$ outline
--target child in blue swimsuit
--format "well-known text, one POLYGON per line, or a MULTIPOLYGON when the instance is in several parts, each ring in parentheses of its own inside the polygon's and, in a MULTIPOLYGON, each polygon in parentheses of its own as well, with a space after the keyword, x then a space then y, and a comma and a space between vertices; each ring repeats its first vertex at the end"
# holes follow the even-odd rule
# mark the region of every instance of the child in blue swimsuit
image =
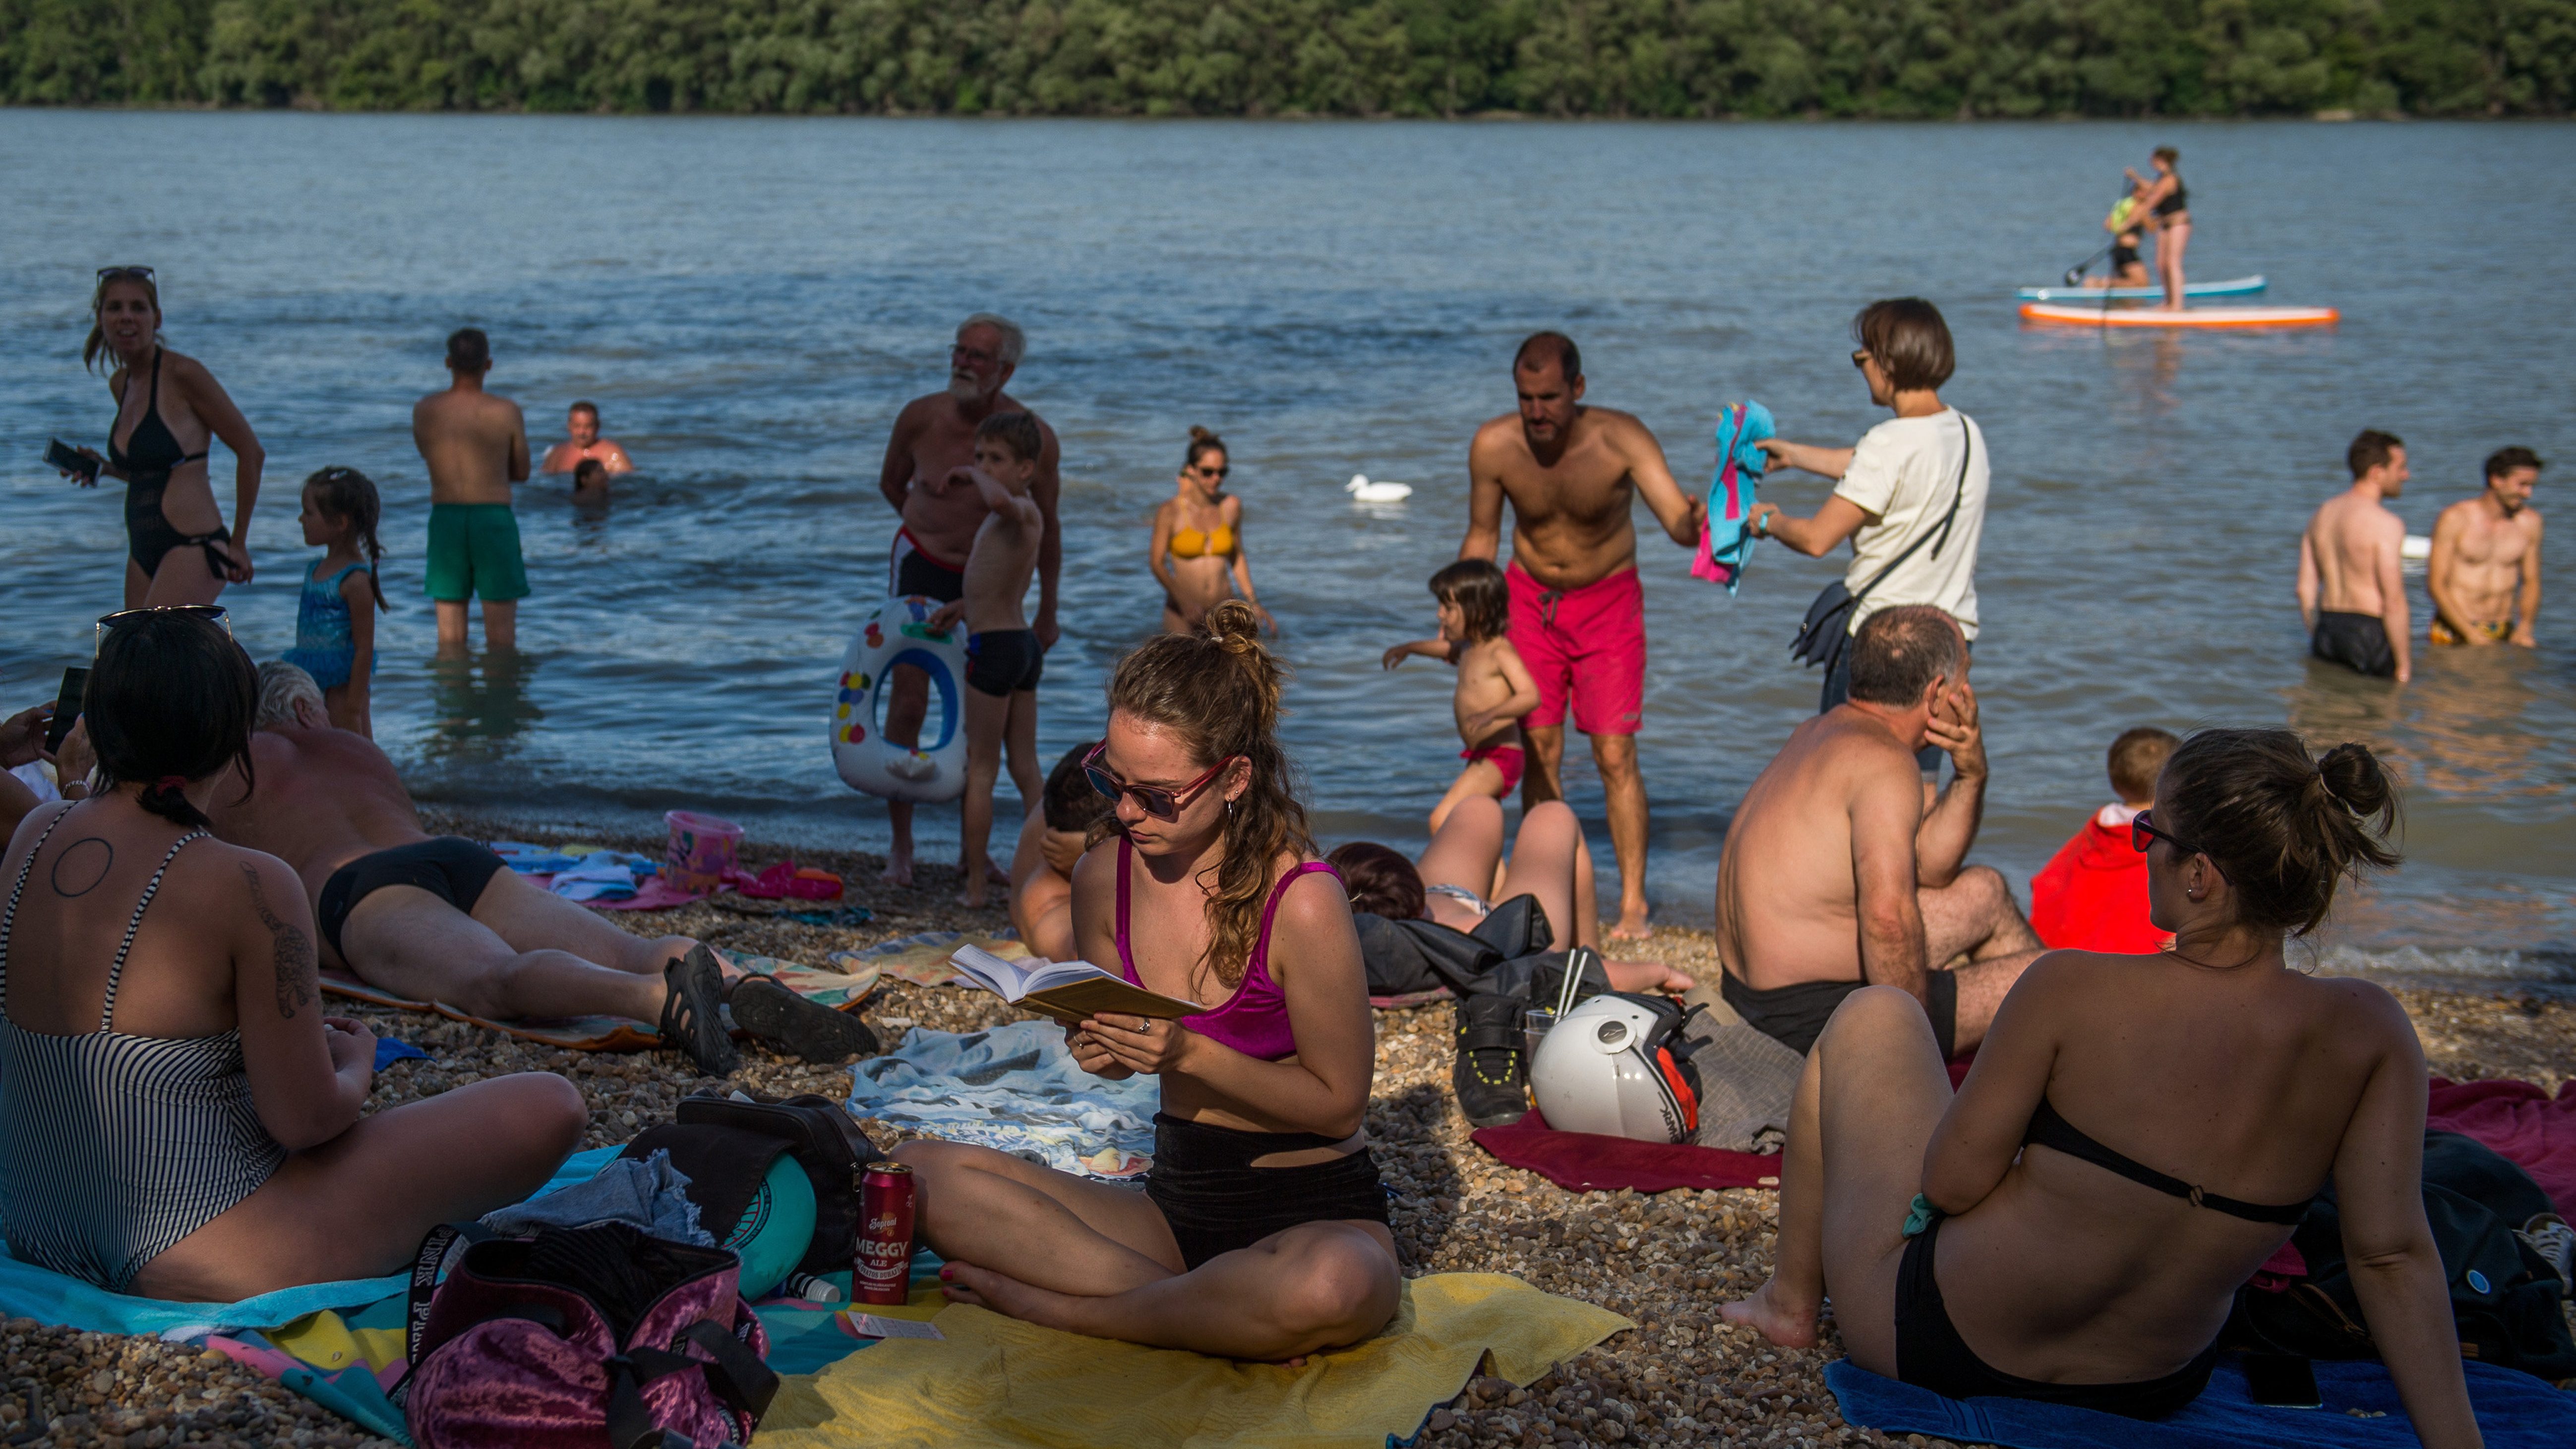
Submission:
POLYGON ((355 469, 331 467, 315 472, 303 485, 301 522, 307 544, 327 547, 325 555, 310 568, 299 602, 296 646, 282 657, 311 675, 322 690, 332 725, 371 737, 369 688, 374 667, 374 610, 387 607, 375 574, 382 553, 376 535, 381 503, 374 483, 355 469))

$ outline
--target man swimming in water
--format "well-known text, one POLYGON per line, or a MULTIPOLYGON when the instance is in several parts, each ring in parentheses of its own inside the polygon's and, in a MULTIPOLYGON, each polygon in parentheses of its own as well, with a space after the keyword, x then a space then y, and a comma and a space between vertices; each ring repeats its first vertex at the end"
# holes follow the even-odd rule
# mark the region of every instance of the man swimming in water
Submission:
POLYGON ((2399 497, 2409 474, 2405 446, 2395 435, 2364 429, 2348 447, 2347 460, 2353 483, 2317 509, 2301 538, 2297 595, 2303 619, 2312 632, 2312 656, 2376 677, 2411 680, 2410 608, 2402 580, 2400 559, 2405 532, 2403 521, 2382 500, 2399 497))
POLYGON ((2449 505, 2438 517, 2431 541, 2427 583, 2435 608, 2429 639, 2437 645, 2480 645, 2501 642, 2536 648, 2535 626, 2541 591, 2539 563, 2543 529, 2542 515, 2529 504, 2544 462, 2528 447, 2512 446, 2493 453, 2484 464, 2485 488, 2481 495, 2449 505))
MULTIPOLYGON (((999 413, 1030 410, 1003 391, 1025 351, 1025 336, 1015 324, 994 314, 976 313, 959 325, 950 354, 948 387, 907 403, 896 421, 881 470, 880 491, 902 519, 889 554, 887 597, 922 595, 944 604, 962 599, 966 561, 988 510, 976 489, 934 490, 929 484, 973 463, 975 429, 984 419, 999 413)), ((1037 559, 1040 600, 1030 627, 1042 648, 1051 647, 1060 633, 1056 619, 1061 546, 1057 517, 1059 446, 1053 431, 1039 421, 1044 446, 1030 492, 1045 522, 1037 559)), ((928 708, 929 676, 917 667, 898 664, 888 672, 882 739, 891 744, 916 745, 928 708)), ((912 802, 888 801, 892 838, 884 879, 907 888, 913 880, 912 802)))
POLYGON ((515 650, 515 603, 529 594, 518 528, 512 508, 512 485, 529 477, 529 455, 522 413, 512 400, 484 391, 484 379, 493 364, 489 341, 482 329, 467 327, 450 335, 446 360, 452 386, 423 398, 414 406, 414 437, 430 476, 432 501, 424 575, 425 590, 434 602, 438 649, 444 654, 463 650, 467 644, 469 598, 482 599, 487 650, 505 653, 515 650))
POLYGON ((620 444, 600 436, 600 413, 595 403, 576 400, 567 412, 567 440, 553 446, 543 460, 539 471, 550 474, 575 472, 583 461, 596 461, 611 475, 633 472, 634 463, 620 444))
POLYGON ((1524 807, 1562 798, 1560 769, 1569 704, 1577 728, 1586 734, 1605 790, 1609 828, 1621 879, 1620 919, 1608 934, 1615 940, 1649 935, 1645 892, 1648 804, 1637 759, 1646 646, 1631 508, 1639 494, 1676 545, 1695 547, 1705 509, 1675 482, 1658 441, 1638 418, 1585 404, 1579 349, 1563 333, 1539 332, 1522 342, 1512 364, 1519 411, 1482 424, 1470 445, 1471 517, 1458 557, 1495 560, 1506 501, 1513 511, 1509 639, 1537 681, 1541 703, 1520 720, 1528 767, 1521 784, 1524 807))
POLYGON ((1963 865, 1980 823, 1988 770, 1965 638, 1954 618, 1933 605, 1905 605, 1871 615, 1853 639, 1849 699, 1799 725, 1747 792, 1727 831, 1716 884, 1715 915, 1722 998, 1750 1024, 1803 1054, 1845 997, 1867 985, 1897 985, 1924 1004, 1944 1058, 1977 1047, 2011 986, 2044 949, 1994 869, 1963 865), (1951 755, 1954 777, 1928 809, 1914 754, 1928 741, 1951 755))
POLYGON ((664 1045, 685 1052, 704 1073, 723 1077, 740 1063, 717 1008, 728 1000, 742 1029, 811 1061, 832 1062, 877 1051, 874 1035, 857 1017, 807 1001, 766 978, 732 977, 712 953, 689 937, 635 937, 581 906, 518 878, 491 850, 471 840, 427 835, 392 763, 371 739, 331 726, 318 687, 301 668, 275 661, 260 666, 251 793, 223 789, 211 807, 213 834, 231 844, 276 855, 297 872, 315 905, 326 968, 344 970, 381 989, 491 1019, 607 1014, 658 1024, 664 1045))

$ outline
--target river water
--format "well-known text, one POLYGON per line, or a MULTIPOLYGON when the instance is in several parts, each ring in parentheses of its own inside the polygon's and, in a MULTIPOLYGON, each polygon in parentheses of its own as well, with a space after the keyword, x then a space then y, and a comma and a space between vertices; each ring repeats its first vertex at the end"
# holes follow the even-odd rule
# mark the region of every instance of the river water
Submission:
MULTIPOLYGON (((892 521, 874 479, 899 404, 941 384, 949 328, 977 308, 1012 314, 1032 337, 1015 388, 1063 437, 1066 638, 1049 658, 1040 736, 1047 758, 1097 726, 1102 674, 1157 618, 1144 544, 1192 422, 1229 438, 1256 579, 1296 672, 1290 729, 1327 837, 1412 841, 1455 768, 1443 668, 1380 673, 1380 648, 1431 629, 1425 580, 1463 531, 1469 432, 1513 403, 1505 363, 1518 335, 1556 325, 1583 344, 1592 400, 1642 416, 1686 480, 1706 480, 1716 408, 1743 396, 1770 404, 1791 437, 1846 443, 1877 419, 1846 360, 1848 316, 1871 297, 1918 292, 1945 308, 1961 361, 1945 396, 1980 419, 1995 460, 1977 667, 1996 776, 1978 856, 2023 879, 2107 796, 2102 751, 2130 724, 2277 723, 2380 747, 2408 779, 2407 866, 2346 907, 2327 941, 2336 967, 2439 980, 2576 981, 2576 630, 2563 603, 2542 616, 2543 649, 2431 653, 2405 691, 2308 665, 2291 592, 2298 530, 2363 425, 2407 438, 2417 481, 2397 507, 2419 534, 2503 443, 2566 458, 2576 213, 2564 125, 1754 125, 955 122, 0 112, 0 704, 35 703, 119 600, 123 542, 116 493, 73 491, 39 463, 47 436, 103 444, 111 399, 77 364, 91 270, 111 261, 159 268, 171 344, 207 360, 251 417, 270 455, 253 584, 228 591, 240 638, 263 658, 291 644, 301 548, 294 482, 324 463, 363 467, 386 489, 388 562, 375 728, 423 799, 541 821, 641 826, 677 804, 741 818, 760 840, 882 846, 884 811, 835 779, 824 728, 840 648, 880 587, 892 521), (559 479, 520 491, 531 579, 518 663, 438 663, 420 581, 427 485, 407 432, 411 400, 442 383, 441 338, 470 322, 494 335, 494 389, 522 400, 541 449, 572 398, 593 398, 646 471, 603 512, 576 510, 559 479), (2024 328, 2010 298, 2090 251, 2122 166, 2178 143, 2193 195, 2195 276, 2270 275, 2270 301, 2342 306, 2336 331, 2158 337, 2024 328), (1405 505, 1354 506, 1340 486, 1355 471, 1416 486, 1405 505)), ((1843 565, 1761 550, 1740 598, 1689 579, 1684 552, 1650 538, 1643 554, 1652 652, 1641 754, 1653 801, 1651 896, 1670 919, 1704 920, 1728 812, 1817 690, 1784 652, 1806 600, 1843 565)), ((1597 827, 1601 793, 1575 744, 1571 793, 1597 827)), ((1811 512, 1825 484, 1779 481, 1768 495, 1811 512)), ((924 812, 931 860, 956 817, 924 812)))

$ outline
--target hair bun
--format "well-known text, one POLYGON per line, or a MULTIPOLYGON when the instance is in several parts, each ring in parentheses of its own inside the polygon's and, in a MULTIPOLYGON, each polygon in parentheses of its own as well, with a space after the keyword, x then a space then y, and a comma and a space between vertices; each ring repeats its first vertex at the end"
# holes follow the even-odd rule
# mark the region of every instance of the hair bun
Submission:
POLYGON ((1207 636, 1234 655, 1260 650, 1259 634, 1260 630, 1259 616, 1250 604, 1238 598, 1231 598, 1219 602, 1206 613, 1201 627, 1207 636))
POLYGON ((1213 431, 1205 427, 1193 424, 1188 431, 1191 443, 1211 442, 1216 440, 1217 436, 1213 431))
POLYGON ((2333 748, 2317 761, 2318 781, 2326 793, 2345 809, 2362 818, 2380 815, 2391 809, 2394 795, 2392 784, 2383 766, 2366 746, 2348 741, 2333 748))

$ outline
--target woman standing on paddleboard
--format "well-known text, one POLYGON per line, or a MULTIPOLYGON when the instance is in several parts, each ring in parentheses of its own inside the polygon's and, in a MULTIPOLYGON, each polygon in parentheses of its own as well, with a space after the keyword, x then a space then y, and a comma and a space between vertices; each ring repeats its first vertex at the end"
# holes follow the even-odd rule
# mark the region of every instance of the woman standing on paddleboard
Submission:
POLYGON ((2152 165, 2156 174, 2150 179, 2130 170, 2126 174, 2136 187, 2134 212, 2146 215, 2156 237, 2157 268, 2166 290, 2166 306, 2172 310, 2182 308, 2185 288, 2184 257, 2191 230, 2186 188, 2177 170, 2178 149, 2166 145, 2152 152, 2152 165))

